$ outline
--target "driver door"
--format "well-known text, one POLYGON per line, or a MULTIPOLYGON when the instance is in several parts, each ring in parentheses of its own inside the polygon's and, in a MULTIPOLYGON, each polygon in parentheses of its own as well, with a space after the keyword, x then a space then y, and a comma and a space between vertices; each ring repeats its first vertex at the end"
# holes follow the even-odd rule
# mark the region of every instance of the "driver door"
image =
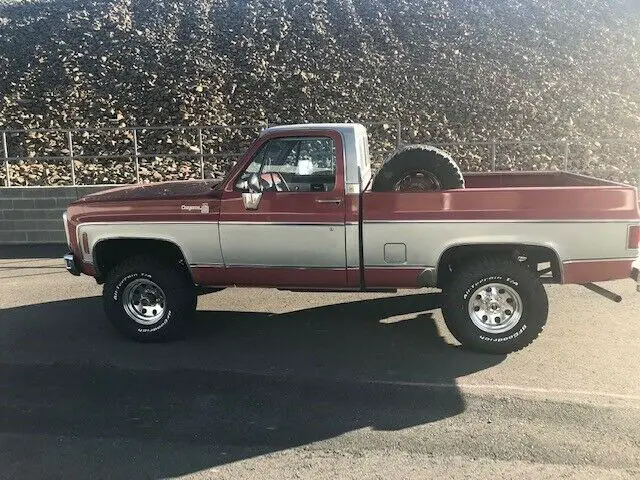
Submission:
POLYGON ((222 197, 219 229, 227 279, 236 285, 305 288, 342 288, 347 287, 345 237, 344 167, 342 139, 335 131, 301 131, 299 135, 292 136, 292 132, 287 132, 287 136, 267 135, 246 165, 228 185, 222 197))

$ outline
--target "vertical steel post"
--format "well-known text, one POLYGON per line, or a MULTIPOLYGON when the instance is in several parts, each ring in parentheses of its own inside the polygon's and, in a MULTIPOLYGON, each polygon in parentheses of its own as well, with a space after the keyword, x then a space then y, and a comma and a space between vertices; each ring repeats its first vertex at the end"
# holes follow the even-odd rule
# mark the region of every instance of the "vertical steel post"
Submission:
POLYGON ((71 130, 67 130, 67 141, 70 160, 72 185, 76 186, 75 164, 74 160, 73 145, 72 134, 71 130))
POLYGON ((401 120, 398 119, 396 123, 397 133, 397 147, 399 150, 402 146, 402 134, 401 132, 402 128, 401 124, 401 120))
POLYGON ((204 165, 203 143, 202 134, 202 129, 200 126, 198 129, 198 142, 199 156, 201 180, 205 178, 204 165))
POLYGON ((494 137, 492 140, 491 138, 491 149, 490 147, 491 153, 491 171, 496 171, 496 161, 497 157, 496 148, 496 141, 494 137))
POLYGON ((11 186, 9 173, 10 174, 9 162, 8 157, 9 159, 8 151, 6 133, 4 130, 2 133, 2 142, 4 162, 6 178, 6 185, 7 187, 11 186))
POLYGON ((137 129, 133 127, 132 132, 133 136, 134 156, 134 163, 136 182, 138 185, 140 182, 139 163, 138 148, 137 133, 137 129))

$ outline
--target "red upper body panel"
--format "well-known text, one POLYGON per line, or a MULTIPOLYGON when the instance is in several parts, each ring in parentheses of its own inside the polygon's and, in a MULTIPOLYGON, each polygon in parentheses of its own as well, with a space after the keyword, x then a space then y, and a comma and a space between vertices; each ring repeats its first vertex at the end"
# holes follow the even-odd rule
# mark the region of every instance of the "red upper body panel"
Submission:
MULTIPOLYGON (((231 170, 224 181, 206 180, 178 181, 136 186, 124 186, 89 195, 71 204, 67 212, 72 249, 79 255, 76 227, 81 223, 152 222, 219 222, 230 223, 353 224, 359 221, 359 195, 345 195, 344 140, 338 132, 330 130, 289 130, 285 132, 274 132, 261 136, 231 170), (336 146, 335 190, 315 192, 263 192, 259 210, 246 210, 241 193, 234 190, 235 181, 263 144, 273 137, 322 135, 332 138, 336 146)), ((465 189, 420 193, 376 192, 366 191, 363 196, 362 217, 363 222, 393 222, 456 221, 471 222, 498 221, 609 221, 640 222, 636 191, 634 187, 566 173, 500 172, 465 175, 466 185, 465 189)), ((310 285, 352 287, 359 285, 358 273, 351 262, 345 269, 325 273, 321 281, 316 282, 315 277, 303 278, 305 271, 291 273, 310 285)), ((419 272, 414 265, 401 271, 396 281, 391 269, 370 268, 371 276, 382 286, 408 286, 419 272)), ((581 281, 588 278, 591 271, 588 266, 574 265, 568 278, 581 281)), ((612 263, 611 270, 620 268, 612 263)), ((244 275, 235 265, 237 273, 244 275)))

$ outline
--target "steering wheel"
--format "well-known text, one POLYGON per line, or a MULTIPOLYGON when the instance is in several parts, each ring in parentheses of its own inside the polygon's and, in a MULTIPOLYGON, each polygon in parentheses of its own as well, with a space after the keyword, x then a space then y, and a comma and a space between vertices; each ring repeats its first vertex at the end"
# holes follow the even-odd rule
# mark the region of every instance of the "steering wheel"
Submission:
POLYGON ((266 182, 267 186, 266 190, 273 188, 277 191, 291 191, 288 185, 282 176, 279 172, 267 172, 261 174, 261 181, 266 182))

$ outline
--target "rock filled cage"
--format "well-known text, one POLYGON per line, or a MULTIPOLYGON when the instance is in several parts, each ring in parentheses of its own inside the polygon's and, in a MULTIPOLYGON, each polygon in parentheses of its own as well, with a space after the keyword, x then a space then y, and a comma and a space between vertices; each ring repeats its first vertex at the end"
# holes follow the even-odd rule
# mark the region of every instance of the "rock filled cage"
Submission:
POLYGON ((575 0, 571 3, 534 0, 474 0, 466 2, 439 0, 321 0, 202 0, 157 2, 149 0, 1 0, 0 13, 0 130, 5 132, 4 165, 0 172, 2 186, 126 183, 222 176, 256 135, 260 128, 204 128, 200 146, 197 126, 256 126, 265 123, 359 121, 369 128, 374 168, 401 143, 432 143, 448 151, 466 172, 495 169, 538 170, 566 169, 637 184, 639 127, 640 16, 637 3, 626 0, 575 0), (138 152, 134 151, 133 131, 137 136, 138 152))

